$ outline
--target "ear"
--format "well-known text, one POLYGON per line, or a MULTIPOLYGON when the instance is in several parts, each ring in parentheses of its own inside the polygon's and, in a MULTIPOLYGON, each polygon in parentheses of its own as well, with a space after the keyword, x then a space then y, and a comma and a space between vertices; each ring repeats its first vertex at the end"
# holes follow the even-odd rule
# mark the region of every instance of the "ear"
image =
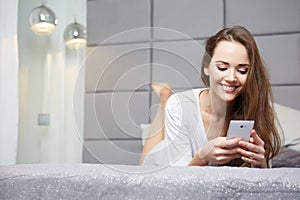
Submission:
POLYGON ((207 76, 211 75, 209 73, 209 65, 205 65, 203 70, 204 70, 205 75, 207 76))

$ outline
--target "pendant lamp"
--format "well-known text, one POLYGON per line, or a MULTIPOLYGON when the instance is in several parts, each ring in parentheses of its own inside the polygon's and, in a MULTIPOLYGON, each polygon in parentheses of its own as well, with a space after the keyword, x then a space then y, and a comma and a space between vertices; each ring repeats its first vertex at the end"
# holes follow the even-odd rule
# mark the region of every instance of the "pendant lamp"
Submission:
POLYGON ((87 38, 86 30, 84 26, 79 23, 78 23, 75 21, 74 23, 70 24, 65 28, 64 33, 64 39, 65 43, 69 48, 74 49, 79 49, 85 47, 87 42, 86 38, 87 38))
POLYGON ((42 4, 42 5, 37 7, 32 10, 29 18, 29 22, 31 26, 32 31, 36 34, 39 35, 50 35, 54 30, 55 29, 57 24, 57 20, 55 14, 51 9, 47 7, 42 4))

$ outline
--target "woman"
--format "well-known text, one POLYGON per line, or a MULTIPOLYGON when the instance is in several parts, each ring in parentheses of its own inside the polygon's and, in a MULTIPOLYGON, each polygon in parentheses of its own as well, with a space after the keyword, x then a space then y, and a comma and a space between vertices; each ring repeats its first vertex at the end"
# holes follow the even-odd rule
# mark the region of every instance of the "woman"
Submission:
POLYGON ((273 98, 271 92, 271 87, 266 70, 259 53, 257 46, 253 37, 249 31, 243 27, 239 26, 235 26, 221 30, 215 35, 209 38, 206 43, 206 52, 202 61, 201 74, 201 79, 208 88, 200 89, 195 89, 181 93, 174 94, 168 99, 165 110, 165 129, 161 129, 158 135, 164 135, 160 141, 150 142, 146 142, 147 151, 142 151, 146 157, 141 159, 141 163, 160 165, 166 164, 177 165, 197 165, 202 166, 210 164, 215 165, 247 166, 264 168, 269 166, 269 160, 278 153, 280 146, 280 137, 275 125, 275 116, 273 108, 273 98), (231 119, 248 120, 255 120, 254 128, 251 132, 251 136, 250 141, 242 141, 241 138, 226 139, 229 123, 231 119))

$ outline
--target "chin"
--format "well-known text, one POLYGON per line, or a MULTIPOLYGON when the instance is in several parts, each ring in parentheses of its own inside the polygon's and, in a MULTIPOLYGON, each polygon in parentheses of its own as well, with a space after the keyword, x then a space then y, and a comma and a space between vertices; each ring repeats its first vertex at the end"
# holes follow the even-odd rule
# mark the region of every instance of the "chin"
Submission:
POLYGON ((223 102, 231 102, 235 100, 237 98, 238 94, 225 94, 222 99, 225 101, 223 102))

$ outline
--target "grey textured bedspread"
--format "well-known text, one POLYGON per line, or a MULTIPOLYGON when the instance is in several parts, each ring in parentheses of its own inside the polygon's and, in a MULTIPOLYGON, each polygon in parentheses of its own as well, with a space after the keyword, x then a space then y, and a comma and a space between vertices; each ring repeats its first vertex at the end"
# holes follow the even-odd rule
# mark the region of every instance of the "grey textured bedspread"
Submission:
POLYGON ((111 199, 217 199, 300 199, 300 168, 255 169, 247 168, 223 167, 168 167, 163 169, 158 167, 140 166, 129 166, 86 164, 74 164, 70 165, 62 164, 55 165, 51 164, 38 164, 34 165, 24 165, 0 166, 0 199, 111 199))

